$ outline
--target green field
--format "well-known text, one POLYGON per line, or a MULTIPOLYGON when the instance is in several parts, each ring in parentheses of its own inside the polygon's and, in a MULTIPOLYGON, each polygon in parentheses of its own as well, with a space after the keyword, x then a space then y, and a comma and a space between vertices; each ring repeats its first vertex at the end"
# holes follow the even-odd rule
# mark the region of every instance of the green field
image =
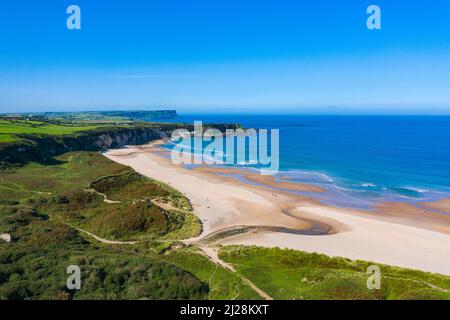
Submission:
POLYGON ((0 134, 0 143, 5 142, 11 142, 15 140, 17 139, 13 136, 15 135, 7 134, 0 134))
POLYGON ((47 122, 39 121, 15 120, 6 120, 0 119, 0 142, 8 142, 18 140, 17 134, 41 134, 56 135, 71 134, 76 132, 94 129, 100 126, 98 125, 85 125, 55 124, 47 122))
POLYGON ((91 122, 108 123, 127 122, 127 123, 135 121, 154 121, 160 119, 172 119, 178 116, 175 110, 118 110, 116 111, 91 111, 69 112, 42 112, 22 114, 3 114, 4 117, 19 119, 25 119, 29 118, 36 119, 43 119, 52 121, 77 122, 87 123, 91 122))

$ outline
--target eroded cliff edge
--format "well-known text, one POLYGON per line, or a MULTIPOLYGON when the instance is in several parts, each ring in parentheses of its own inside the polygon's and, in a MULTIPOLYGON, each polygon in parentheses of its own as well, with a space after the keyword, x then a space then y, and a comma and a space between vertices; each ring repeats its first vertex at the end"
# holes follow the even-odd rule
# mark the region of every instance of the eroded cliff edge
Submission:
MULTIPOLYGON (((17 135, 21 140, 0 144, 0 162, 5 163, 17 163, 22 164, 30 162, 34 162, 51 163, 55 156, 68 152, 75 151, 100 151, 117 148, 121 148, 127 145, 141 145, 161 138, 170 137, 171 132, 176 129, 183 128, 192 131, 194 126, 185 124, 154 124, 107 127, 103 127, 98 129, 83 131, 77 133, 65 135, 21 134, 17 135)), ((213 127, 223 131, 227 129, 235 129, 238 125, 226 124, 211 124, 204 127, 213 127)))

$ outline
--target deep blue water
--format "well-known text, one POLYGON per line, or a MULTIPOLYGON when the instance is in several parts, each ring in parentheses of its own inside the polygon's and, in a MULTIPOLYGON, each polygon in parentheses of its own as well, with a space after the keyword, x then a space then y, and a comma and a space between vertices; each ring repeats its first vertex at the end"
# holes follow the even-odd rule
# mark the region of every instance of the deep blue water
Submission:
POLYGON ((327 193, 315 197, 325 202, 346 207, 370 207, 374 201, 428 201, 450 196, 450 116, 312 116, 288 115, 182 115, 175 122, 191 122, 198 119, 206 123, 240 123, 246 128, 276 128, 280 130, 280 172, 277 179, 312 183, 327 188, 327 193))

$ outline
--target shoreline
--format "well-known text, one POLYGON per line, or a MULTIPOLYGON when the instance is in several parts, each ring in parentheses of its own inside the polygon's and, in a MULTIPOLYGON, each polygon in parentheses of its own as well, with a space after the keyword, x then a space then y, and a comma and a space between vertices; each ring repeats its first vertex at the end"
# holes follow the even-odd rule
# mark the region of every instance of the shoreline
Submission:
MULTIPOLYGON (((258 185, 251 185, 226 175, 225 169, 201 166, 191 170, 172 164, 170 160, 162 156, 167 152, 156 145, 161 141, 154 141, 147 145, 107 151, 104 155, 114 161, 131 167, 137 172, 170 185, 184 194, 191 200, 195 213, 204 225, 199 240, 213 233, 239 226, 252 226, 256 228, 252 231, 220 239, 219 244, 237 244, 287 248, 363 260, 450 275, 450 217, 427 211, 398 203, 380 205, 375 211, 369 212, 325 206, 312 198, 270 188, 280 182, 260 176, 249 178, 257 181, 258 185), (322 226, 326 233, 318 234, 310 233, 316 226, 322 226), (297 232, 283 232, 283 230, 297 230, 297 232), (417 257, 410 253, 416 251, 417 257)), ((311 190, 307 184, 288 183, 283 185, 284 189, 298 188, 312 192, 322 192, 313 185, 311 190)))

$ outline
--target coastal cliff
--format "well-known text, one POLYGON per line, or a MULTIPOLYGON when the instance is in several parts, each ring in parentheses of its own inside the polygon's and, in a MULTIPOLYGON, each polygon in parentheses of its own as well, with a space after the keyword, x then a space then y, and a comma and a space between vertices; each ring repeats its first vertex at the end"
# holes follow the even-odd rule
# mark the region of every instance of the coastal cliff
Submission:
MULTIPOLYGON (((97 129, 77 132, 72 134, 64 135, 24 134, 18 134, 19 140, 7 143, 0 144, 0 162, 7 163, 18 163, 22 164, 30 162, 37 162, 48 163, 52 162, 54 157, 67 152, 76 151, 100 151, 117 148, 121 148, 127 145, 141 145, 162 138, 169 137, 172 131, 179 128, 184 128, 188 130, 193 130, 192 125, 178 124, 166 124, 160 123, 158 124, 138 125, 114 127, 105 127, 97 129)), ((236 128, 236 125, 228 125, 220 124, 205 126, 217 128, 222 131, 232 128, 236 128)))

